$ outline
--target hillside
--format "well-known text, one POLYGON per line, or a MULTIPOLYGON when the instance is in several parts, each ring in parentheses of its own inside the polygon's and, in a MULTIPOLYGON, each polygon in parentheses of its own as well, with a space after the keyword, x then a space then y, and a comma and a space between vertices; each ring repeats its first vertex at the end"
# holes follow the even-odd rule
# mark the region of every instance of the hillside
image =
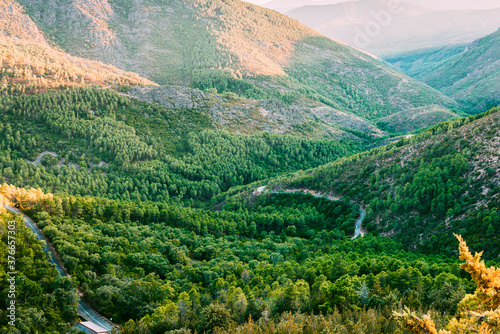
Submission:
MULTIPOLYGON (((459 273, 454 262, 401 250, 399 243, 370 236, 352 242, 352 229, 359 214, 359 207, 346 201, 331 201, 303 196, 285 195, 258 198, 251 208, 238 201, 229 201, 217 211, 207 209, 212 198, 228 190, 237 191, 254 183, 288 173, 313 168, 362 151, 364 146, 348 137, 332 140, 313 140, 269 133, 239 135, 217 130, 217 123, 202 109, 221 96, 183 88, 173 92, 183 92, 185 98, 168 99, 168 88, 131 87, 129 95, 143 94, 160 89, 165 102, 150 104, 107 89, 68 89, 0 97, 0 131, 4 136, 0 143, 0 197, 28 213, 55 249, 71 277, 59 277, 48 261, 44 245, 27 230, 20 219, 7 212, 0 212, 0 235, 6 240, 9 221, 16 219, 18 254, 28 261, 15 262, 21 288, 17 292, 18 324, 36 333, 68 332, 78 319, 76 304, 80 296, 98 312, 122 327, 122 333, 155 333, 166 329, 187 329, 209 334, 216 325, 206 320, 211 309, 222 312, 222 327, 245 325, 250 316, 268 328, 264 333, 273 333, 274 320, 280 322, 294 312, 295 321, 305 323, 326 317, 348 332, 367 322, 360 319, 358 326, 350 322, 361 314, 375 326, 359 333, 397 333, 398 323, 387 315, 398 307, 398 299, 410 304, 414 298, 400 292, 420 287, 430 291, 417 297, 422 305, 446 311, 455 300, 437 303, 434 296, 445 293, 449 283, 460 298, 469 289, 469 280, 459 273), (363 286, 374 290, 373 298, 360 299, 354 287, 363 286), (337 299, 333 286, 346 289, 344 298, 337 299), (349 310, 368 306, 373 308, 354 315, 349 310), (33 313, 42 320, 35 323, 31 321, 33 313), (336 312, 342 312, 345 319, 340 321, 336 312), (433 265, 432 271, 425 269, 426 264, 433 265), (300 318, 299 311, 311 318, 300 318), (414 279, 404 279, 410 273, 414 279)), ((8 282, 0 280, 1 301, 7 300, 8 282)), ((1 318, 0 331, 8 331, 8 322, 1 318)), ((0 252, 8 252, 7 242, 2 242, 0 252)), ((1 265, 0 275, 7 275, 1 265)))
POLYGON ((55 88, 66 87, 97 86, 97 85, 114 87, 124 85, 153 85, 154 83, 133 73, 123 71, 109 65, 72 56, 62 51, 49 46, 45 39, 43 34, 32 20, 23 12, 23 8, 13 1, 3 0, 0 3, 0 29, 2 33, 0 37, 0 61, 2 65, 0 74, 1 84, 0 90, 4 93, 14 93, 33 92, 55 88))
POLYGON ((438 124, 446 121, 455 119, 460 117, 460 116, 441 107, 437 106, 418 108, 409 112, 401 112, 388 116, 377 121, 378 127, 385 130, 385 131, 403 133, 414 131, 425 127, 429 124, 438 124))
POLYGON ((399 53, 390 56, 384 57, 384 60, 391 64, 400 71, 414 78, 424 76, 433 71, 451 58, 466 51, 470 43, 461 43, 459 44, 455 44, 426 48, 399 53))
POLYGON ((400 52, 444 45, 462 43, 468 43, 492 33, 500 26, 500 9, 476 10, 434 10, 416 5, 414 1, 410 2, 393 2, 385 0, 358 0, 337 4, 324 5, 311 3, 306 6, 293 9, 285 14, 330 37, 381 57, 386 57, 400 52))
POLYGON ((428 63, 428 54, 424 51, 418 53, 402 55, 388 59, 388 61, 403 69, 408 74, 432 86, 461 103, 463 107, 473 112, 496 106, 500 101, 498 94, 500 88, 498 78, 500 71, 500 29, 493 33, 462 48, 460 53, 439 52, 435 58, 439 61, 428 63))
POLYGON ((178 110, 194 108, 203 112, 211 119, 217 129, 222 129, 235 133, 247 134, 261 132, 272 132, 278 134, 284 134, 313 139, 324 139, 331 138, 335 139, 348 138, 355 141, 375 140, 386 134, 374 125, 359 117, 337 110, 325 105, 308 99, 282 100, 273 99, 269 100, 256 100, 244 98, 231 93, 225 93, 221 95, 179 86, 163 86, 161 87, 134 87, 129 90, 128 96, 169 108, 178 110))
MULTIPOLYGON (((78 318, 75 305, 78 288, 83 298, 102 315, 120 325, 122 333, 156 333, 166 329, 211 333, 216 326, 221 333, 240 334, 249 328, 267 334, 276 333, 275 328, 307 327, 314 334, 335 326, 346 333, 401 333, 401 326, 391 314, 405 306, 430 308, 437 323, 444 323, 457 311, 457 303, 474 290, 472 282, 450 255, 457 251, 450 232, 462 233, 474 249, 484 249, 487 261, 498 257, 499 200, 498 157, 500 111, 496 109, 480 115, 441 124, 414 137, 355 156, 356 148, 347 142, 314 141, 269 134, 246 136, 214 131, 208 117, 194 108, 164 107, 141 102, 107 90, 81 89, 2 97, 0 130, 6 137, 0 143, 0 181, 19 186, 0 185, 0 195, 30 215, 58 253, 72 278, 56 277, 42 246, 17 218, 19 254, 30 261, 18 261, 16 269, 23 285, 33 290, 18 289, 18 324, 43 333, 68 331, 78 318), (275 189, 310 188, 342 197, 339 201, 288 193, 255 195, 254 189, 266 183, 270 176, 275 189), (370 232, 362 238, 351 240, 360 205, 368 212, 362 227, 370 232), (213 210, 207 209, 212 199, 226 198, 213 210), (51 149, 57 151, 35 160, 37 152, 51 149), (327 163, 331 164, 294 174, 283 174, 327 163), (34 313, 44 321, 29 321, 34 313), (218 322, 208 321, 216 313, 218 322), (45 190, 26 190, 31 186, 45 190)), ((9 222, 15 219, 9 212, 0 213, 0 230, 5 237, 9 222)), ((1 300, 6 300, 7 282, 0 281, 1 300)), ((7 252, 7 242, 1 242, 0 252, 7 252)), ((8 329, 6 321, 0 320, 0 330, 8 329)))
MULTIPOLYGON (((175 108, 146 103, 109 90, 81 89, 69 89, 62 91, 51 91, 30 95, 0 97, 0 132, 6 135, 0 143, 0 182, 8 182, 18 186, 33 185, 48 192, 100 196, 121 199, 164 201, 174 198, 178 201, 204 201, 234 186, 240 186, 287 172, 315 167, 362 150, 367 143, 364 139, 335 128, 331 137, 313 140, 305 138, 308 132, 283 134, 266 133, 242 134, 231 134, 204 109, 195 107, 175 108)), ((314 126, 309 124, 311 131, 314 138, 314 126)), ((233 126, 241 121, 235 120, 233 126)))
POLYGON ((10 1, 3 1, 0 19, 4 35, 0 42, 0 59, 3 65, 0 74, 2 81, 1 92, 9 94, 31 93, 51 89, 58 89, 62 87, 92 87, 119 88, 121 92, 127 92, 127 86, 140 85, 149 85, 129 91, 131 96, 153 103, 159 101, 164 103, 166 107, 179 109, 186 108, 196 108, 205 113, 214 123, 216 128, 227 130, 234 133, 253 133, 265 131, 314 139, 341 138, 349 137, 354 140, 379 137, 385 134, 364 119, 360 118, 306 98, 300 98, 298 94, 279 93, 270 99, 260 100, 247 99, 231 93, 224 95, 177 86, 157 87, 150 81, 130 72, 125 72, 114 67, 97 62, 71 56, 58 49, 51 47, 35 24, 23 11, 22 7, 10 1), (193 103, 198 97, 201 101, 193 103))
POLYGON ((317 168, 299 174, 286 176, 270 183, 277 189, 311 189, 341 197, 362 205, 368 214, 363 226, 368 232, 401 241, 407 249, 418 249, 425 252, 449 252, 454 241, 452 231, 466 237, 473 249, 483 249, 490 259, 498 257, 500 218, 498 214, 500 187, 499 151, 500 143, 500 112, 496 108, 486 113, 443 123, 416 136, 317 168))
POLYGON ((108 63, 144 76, 160 84, 188 85, 205 90, 216 89, 220 93, 230 91, 250 99, 288 98, 295 99, 303 97, 318 101, 338 110, 371 120, 399 112, 432 105, 454 108, 456 103, 427 86, 404 76, 389 68, 381 61, 347 46, 327 38, 294 20, 273 11, 236 0, 226 1, 216 0, 172 1, 167 4, 153 0, 144 1, 140 3, 131 1, 71 2, 56 5, 55 1, 31 1, 19 0, 20 4, 26 7, 26 12, 45 34, 47 39, 75 55, 108 63))
MULTIPOLYGON (((475 249, 484 248, 486 260, 498 258, 498 133, 500 117, 498 109, 473 117, 445 123, 412 138, 353 157, 358 148, 350 142, 314 141, 270 134, 238 135, 213 130, 210 118, 193 108, 163 107, 134 100, 109 90, 80 89, 1 97, 0 130, 6 136, 0 143, 0 183, 0 195, 32 217, 59 255, 71 277, 59 277, 43 251, 44 245, 10 213, 0 213, 1 253, 8 253, 7 234, 9 221, 17 220, 17 252, 25 261, 15 262, 22 289, 17 290, 18 323, 35 333, 68 332, 79 317, 76 312, 77 290, 96 311, 120 325, 122 334, 142 332, 150 334, 168 330, 211 332, 218 326, 220 333, 243 333, 249 329, 267 334, 300 326, 316 334, 334 326, 346 333, 355 332, 363 334, 401 333, 402 327, 391 314, 402 306, 431 309, 436 322, 443 323, 457 311, 457 303, 474 290, 469 276, 460 270, 458 262, 443 255, 455 253, 456 246, 447 235, 459 230, 475 249), (344 196, 340 201, 294 194, 271 194, 249 197, 229 195, 251 192, 271 176, 280 187, 308 187, 344 196), (361 204, 368 214, 362 227, 372 232, 361 238, 351 239, 361 204), (227 200, 212 211, 207 206, 217 193, 227 200), (332 162, 326 166, 283 176, 279 175, 332 162), (56 150, 42 157, 38 154, 41 150, 56 150), (35 313, 42 321, 30 321, 35 313)), ((1 301, 7 300, 8 282, 0 281, 1 301)), ((0 275, 5 276, 6 257, 1 258, 0 275)), ((0 330, 8 331, 6 318, 0 319, 0 330)))

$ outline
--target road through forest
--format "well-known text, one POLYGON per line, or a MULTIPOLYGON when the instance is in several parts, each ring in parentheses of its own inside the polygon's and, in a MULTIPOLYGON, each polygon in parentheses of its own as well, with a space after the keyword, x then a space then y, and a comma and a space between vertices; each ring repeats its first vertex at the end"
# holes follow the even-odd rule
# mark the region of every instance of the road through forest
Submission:
MULTIPOLYGON (((317 198, 325 198, 331 201, 339 201, 340 198, 332 196, 306 189, 289 189, 277 191, 267 191, 266 186, 262 186, 256 189, 255 195, 256 194, 268 193, 272 194, 295 193, 299 192, 303 194, 309 194, 317 198)), ((355 233, 352 239, 354 239, 359 236, 363 237, 364 233, 362 230, 362 222, 366 216, 366 212, 360 207, 359 209, 360 215, 355 224, 355 233)))
MULTIPOLYGON (((49 262, 53 263, 59 273, 61 277, 70 276, 65 270, 62 264, 58 259, 59 258, 56 252, 49 246, 49 242, 44 236, 41 231, 32 219, 19 210, 13 207, 6 205, 3 206, 9 211, 16 214, 22 215, 25 222, 26 227, 32 230, 35 234, 37 239, 41 241, 45 241, 45 244, 43 248, 44 252, 48 254, 49 258, 49 262)), ((109 331, 111 331, 113 327, 105 318, 92 309, 89 305, 80 299, 77 307, 77 311, 82 317, 91 322, 109 331)))

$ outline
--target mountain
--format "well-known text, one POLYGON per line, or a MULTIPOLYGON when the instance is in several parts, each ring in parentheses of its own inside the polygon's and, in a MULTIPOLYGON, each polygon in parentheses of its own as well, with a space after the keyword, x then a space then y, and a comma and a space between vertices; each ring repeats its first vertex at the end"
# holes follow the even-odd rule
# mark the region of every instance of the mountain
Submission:
POLYGON ((405 51, 458 43, 470 42, 494 32, 500 25, 500 8, 479 10, 433 10, 407 2, 393 2, 386 0, 359 0, 339 4, 327 5, 310 5, 294 9, 286 13, 288 15, 330 37, 382 57, 405 51))
POLYGON ((120 70, 112 66, 72 56, 52 46, 46 41, 43 33, 23 11, 21 6, 13 2, 3 1, 0 19, 3 36, 0 40, 0 58, 3 62, 2 74, 3 80, 2 92, 12 93, 35 92, 42 90, 64 87, 90 87, 94 86, 119 87, 123 94, 127 90, 121 86, 142 85, 140 89, 130 90, 130 96, 150 102, 161 101, 168 108, 199 108, 209 116, 219 129, 224 129, 237 133, 253 133, 261 131, 289 134, 309 138, 319 139, 349 137, 354 140, 360 140, 357 135, 362 134, 371 137, 378 137, 385 134, 367 121, 354 115, 345 113, 320 103, 308 100, 288 101, 285 95, 281 97, 285 102, 274 100, 252 100, 238 97, 234 95, 226 97, 180 86, 154 87, 154 83, 133 73, 120 70), (198 97, 200 101, 193 103, 198 97))
POLYGON ((281 13, 285 14, 289 11, 293 9, 305 6, 320 5, 326 5, 347 2, 351 0, 273 0, 275 1, 268 2, 262 5, 263 7, 275 10, 281 13))
POLYGON ((454 56, 463 53, 467 48, 470 43, 446 45, 409 51, 400 53, 385 57, 383 59, 400 71, 412 77, 421 77, 426 75, 454 56))
MULTIPOLYGON (((415 136, 369 152, 353 155, 359 150, 348 142, 315 141, 274 134, 237 135, 215 130, 204 112, 174 104, 169 109, 132 99, 107 89, 68 89, 31 94, 0 96, 0 131, 4 136, 0 143, 0 183, 0 195, 34 219, 33 229, 41 231, 71 277, 60 277, 47 254, 48 248, 25 226, 21 217, 0 211, 0 230, 5 231, 16 224, 16 253, 27 261, 16 261, 16 274, 23 289, 16 289, 16 325, 40 333, 68 333, 82 315, 77 313, 80 298, 106 319, 112 319, 124 334, 157 333, 167 330, 186 332, 240 334, 250 329, 267 334, 276 333, 276 329, 307 328, 309 333, 320 333, 334 325, 345 333, 375 334, 403 332, 403 327, 391 314, 405 305, 421 305, 451 317, 460 301, 472 290, 473 282, 460 268, 456 256, 458 245, 451 232, 462 233, 474 250, 484 249, 485 260, 498 259, 500 218, 497 211, 500 193, 498 159, 500 109, 442 124, 415 136), (316 189, 320 194, 272 193, 275 189, 316 189), (353 231, 361 218, 366 235, 352 240, 353 231), (269 191, 258 191, 266 183, 269 191), (42 321, 32 322, 34 314, 42 321)), ((0 291, 6 296, 10 282, 1 280, 0 291)), ((1 260, 0 274, 7 275, 3 265, 8 263, 4 256, 1 260)), ((8 243, 0 243, 0 252, 9 253, 8 243)), ((1 320, 0 331, 8 332, 8 322, 1 320)))
POLYGON ((46 1, 19 0, 28 14, 43 32, 48 40, 74 55, 104 62, 136 73, 160 84, 174 84, 207 90, 215 89, 220 93, 230 91, 247 98, 261 100, 266 99, 291 100, 305 98, 320 102, 338 110, 369 120, 374 120, 395 113, 435 105, 450 108, 458 106, 452 100, 423 84, 397 73, 380 60, 341 43, 336 42, 285 16, 270 10, 236 0, 185 1, 175 0, 167 3, 150 0, 140 2, 128 0, 76 1, 58 2, 54 0, 46 1))
MULTIPOLYGON (((360 204, 367 214, 362 226, 367 232, 401 241, 405 247, 435 254, 448 252, 454 243, 453 232, 460 234, 469 241, 472 248, 484 250, 489 258, 496 258, 500 255, 498 249, 500 222, 498 211, 500 203, 500 169, 498 165, 500 141, 500 107, 481 114, 443 123, 420 134, 368 152, 362 153, 307 171, 270 180, 268 189, 307 189, 360 204)), ((246 194, 252 194, 253 186, 246 194)), ((240 190, 238 198, 244 193, 240 190)))
POLYGON ((397 66, 406 73, 428 84, 461 103, 465 109, 475 112, 497 105, 500 101, 498 94, 500 90, 500 84, 498 79, 500 75, 500 29, 495 32, 468 45, 457 47, 451 46, 438 49, 416 51, 388 58, 387 61, 397 66))
POLYGON ((427 124, 437 124, 458 118, 459 116, 441 107, 435 106, 430 108, 418 108, 410 112, 401 112, 383 118, 377 121, 378 127, 389 132, 393 132, 404 133, 414 131, 426 127, 427 124))
MULTIPOLYGON (((500 108, 458 119, 457 103, 429 86, 394 71, 387 62, 327 38, 287 17, 235 0, 195 0, 21 0, 25 8, 15 1, 0 0, 1 85, 0 109, 0 283, 1 333, 77 333, 85 318, 89 327, 99 324, 122 334, 187 333, 213 334, 340 333, 374 334, 421 333, 490 332, 498 327, 499 270, 489 266, 498 265, 500 237, 499 187, 500 108), (462 234, 471 248, 485 253, 473 257, 464 239, 451 233, 462 234), (446 119, 454 119, 426 129, 420 129, 446 119), (104 63, 118 64, 124 71, 104 63)), ((455 50, 442 49, 429 60, 455 56, 455 50)))
POLYGON ((4 93, 18 92, 29 92, 62 87, 76 87, 88 85, 116 86, 123 85, 154 85, 154 83, 135 74, 121 70, 109 65, 72 56, 56 48, 49 46, 42 32, 30 18, 23 12, 23 8, 18 4, 9 0, 1 0, 0 5, 0 29, 2 33, 0 39, 0 60, 2 64, 1 75, 1 89, 4 93))
MULTIPOLYGON (((172 197, 179 201, 203 201, 231 187, 244 185, 289 171, 311 168, 363 150, 368 141, 354 133, 345 132, 338 128, 331 128, 331 137, 325 136, 312 140, 316 135, 315 124, 300 124, 283 134, 257 131, 245 124, 249 120, 237 114, 235 120, 217 119, 218 113, 233 100, 221 101, 215 96, 193 91, 191 97, 198 93, 200 105, 187 105, 178 95, 170 107, 147 103, 107 89, 80 88, 29 94, 0 96, 0 132, 5 135, 0 144, 0 182, 7 182, 19 186, 30 184, 49 192, 99 196, 121 199, 125 197, 150 201, 165 201, 172 197), (251 134, 238 134, 227 132, 238 126, 251 134), (217 101, 212 117, 207 106, 213 100, 217 101), (135 190, 134 182, 148 187, 135 190)), ((131 87, 130 94, 147 94, 146 87, 141 87, 137 93, 131 87)), ((260 112, 251 106, 249 112, 260 112)), ((282 127, 290 126, 283 122, 282 127)), ((166 94, 167 87, 161 93, 166 94)))
POLYGON ((497 0, 443 0, 439 1, 429 0, 410 0, 406 2, 411 2, 416 4, 430 8, 443 10, 446 9, 460 10, 469 9, 491 9, 498 8, 499 4, 497 0))

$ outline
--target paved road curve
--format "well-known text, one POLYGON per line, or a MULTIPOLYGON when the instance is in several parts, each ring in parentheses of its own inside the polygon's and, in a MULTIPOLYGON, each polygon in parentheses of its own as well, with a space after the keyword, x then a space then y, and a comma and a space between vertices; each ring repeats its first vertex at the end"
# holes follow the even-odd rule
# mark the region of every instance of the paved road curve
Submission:
POLYGON ((23 216, 25 223, 26 227, 32 230, 35 234, 37 239, 46 242, 43 248, 44 252, 49 255, 49 262, 55 265, 56 268, 61 276, 68 276, 68 275, 59 262, 56 257, 53 251, 49 248, 48 243, 44 236, 42 234, 40 230, 33 221, 32 219, 22 213, 22 212, 15 208, 10 206, 4 205, 7 210, 13 213, 19 214, 23 216))
POLYGON ((108 322, 102 319, 102 316, 99 315, 84 302, 81 299, 78 304, 77 309, 78 313, 88 321, 98 325, 103 328, 109 331, 110 331, 114 328, 108 322))
MULTIPOLYGON (((303 189, 288 189, 277 191, 270 191, 266 190, 266 186, 260 186, 255 192, 257 195, 265 192, 273 194, 293 193, 300 192, 309 194, 317 198, 325 198, 331 201, 339 201, 340 198, 335 197, 321 193, 303 189)), ((364 234, 361 229, 363 221, 367 213, 360 207, 359 211, 361 216, 357 220, 355 226, 355 233, 352 239, 354 239, 360 236, 363 238, 364 234)))
MULTIPOLYGON (((31 218, 26 215, 19 210, 11 206, 3 205, 10 212, 22 215, 24 219, 26 227, 32 230, 35 234, 37 239, 41 241, 45 241, 45 245, 43 249, 49 256, 49 262, 53 263, 61 276, 69 276, 57 259, 56 253, 48 245, 48 241, 43 235, 38 227, 31 218)), ((112 331, 113 326, 103 319, 103 317, 93 310, 91 307, 81 300, 79 300, 77 308, 78 313, 87 320, 109 331, 112 331)))

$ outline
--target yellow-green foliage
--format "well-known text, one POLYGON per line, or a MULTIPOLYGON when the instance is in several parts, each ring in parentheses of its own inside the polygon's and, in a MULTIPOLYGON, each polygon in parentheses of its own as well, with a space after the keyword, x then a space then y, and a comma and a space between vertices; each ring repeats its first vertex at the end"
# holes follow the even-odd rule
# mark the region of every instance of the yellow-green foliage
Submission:
POLYGON ((402 313, 395 314, 403 320, 406 328, 414 333, 444 334, 459 333, 491 333, 491 330, 496 330, 500 329, 500 268, 491 267, 487 268, 483 260, 481 260, 482 253, 471 254, 467 245, 461 236, 456 235, 459 242, 460 259, 465 262, 461 264, 461 268, 470 274, 477 287, 475 294, 468 294, 464 298, 458 305, 457 317, 452 319, 449 323, 446 330, 441 330, 437 332, 433 321, 427 315, 423 319, 420 319, 407 309, 402 313))
POLYGON ((5 93, 15 93, 34 92, 63 87, 76 87, 97 85, 108 86, 153 85, 151 81, 140 77, 134 73, 122 71, 112 66, 71 56, 63 52, 55 50, 47 45, 14 40, 6 38, 0 38, 0 62, 2 66, 0 74, 0 90, 5 93))
POLYGON ((12 185, 6 184, 5 183, 0 185, 0 205, 3 204, 12 205, 16 204, 22 208, 28 208, 40 201, 52 199, 53 195, 51 194, 46 194, 40 189, 36 189, 32 188, 28 189, 16 187, 12 185))

